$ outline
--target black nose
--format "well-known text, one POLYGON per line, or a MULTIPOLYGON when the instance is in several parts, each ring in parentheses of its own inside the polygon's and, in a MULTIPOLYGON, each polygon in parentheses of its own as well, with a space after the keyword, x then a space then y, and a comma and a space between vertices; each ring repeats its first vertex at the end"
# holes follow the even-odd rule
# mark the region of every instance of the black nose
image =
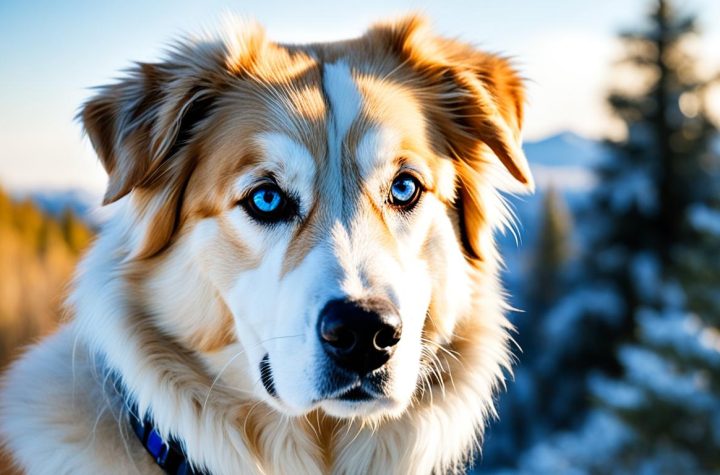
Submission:
POLYGON ((320 340, 326 353, 342 368, 364 375, 380 367, 388 361, 400 339, 402 328, 401 321, 393 305, 388 302, 375 300, 359 302, 338 299, 329 301, 320 313, 317 328, 320 340))

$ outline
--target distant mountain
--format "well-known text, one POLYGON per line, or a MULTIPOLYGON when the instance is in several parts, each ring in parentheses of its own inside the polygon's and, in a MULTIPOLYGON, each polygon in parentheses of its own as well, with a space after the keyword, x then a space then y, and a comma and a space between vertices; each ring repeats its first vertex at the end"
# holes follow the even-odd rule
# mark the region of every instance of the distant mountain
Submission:
POLYGON ((526 143, 524 149, 534 174, 538 190, 542 190, 552 187, 566 191, 582 191, 591 188, 595 182, 594 168, 607 159, 608 153, 601 142, 588 139, 571 132, 564 132, 539 141, 526 143))
POLYGON ((85 190, 79 189, 70 189, 68 190, 35 190, 13 193, 15 199, 29 199, 35 203, 42 211, 57 218, 61 216, 66 209, 70 209, 85 222, 93 227, 99 223, 95 211, 99 208, 101 201, 101 196, 85 190))
POLYGON ((538 141, 526 143, 523 147, 531 164, 556 167, 595 167, 607 158, 608 153, 601 142, 586 138, 571 132, 564 132, 538 141))

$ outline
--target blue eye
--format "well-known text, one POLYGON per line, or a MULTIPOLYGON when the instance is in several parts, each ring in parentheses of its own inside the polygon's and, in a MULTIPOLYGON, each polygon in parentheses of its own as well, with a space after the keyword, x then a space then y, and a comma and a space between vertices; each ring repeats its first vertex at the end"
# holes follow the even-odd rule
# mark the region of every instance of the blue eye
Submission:
POLYGON ((263 223, 271 223, 289 220, 296 214, 297 210, 296 202, 288 197, 278 186, 272 183, 265 183, 256 188, 240 203, 252 218, 263 223))
POLYGON ((283 198, 279 190, 268 188, 260 188, 252 193, 252 199, 254 207, 259 211, 263 213, 272 213, 278 209, 282 202, 283 198))
POLYGON ((393 205, 405 208, 408 208, 415 204, 420 195, 421 186, 416 178, 409 174, 401 174, 393 181, 390 192, 390 201, 393 205))

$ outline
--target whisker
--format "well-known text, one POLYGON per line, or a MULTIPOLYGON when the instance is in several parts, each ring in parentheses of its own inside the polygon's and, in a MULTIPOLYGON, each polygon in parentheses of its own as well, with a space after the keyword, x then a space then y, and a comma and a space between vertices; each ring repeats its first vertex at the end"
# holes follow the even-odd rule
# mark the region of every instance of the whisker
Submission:
MULTIPOLYGON (((246 353, 251 349, 254 349, 261 345, 270 341, 281 339, 301 337, 304 334, 296 334, 294 335, 286 335, 273 337, 262 340, 258 342, 250 348, 244 348, 229 358, 215 377, 212 382, 202 406, 203 410, 204 411, 211 394, 217 383, 222 375, 232 363, 234 361, 240 356, 246 353)), ((262 375, 261 379, 254 384, 256 385, 262 380, 262 375)), ((261 368, 261 375, 263 370, 261 368)))
POLYGON ((245 353, 244 349, 243 351, 238 352, 234 355, 226 362, 218 373, 215 377, 209 389, 205 399, 203 403, 202 410, 204 411, 207 403, 209 399, 211 393, 220 377, 230 364, 237 358, 245 353))

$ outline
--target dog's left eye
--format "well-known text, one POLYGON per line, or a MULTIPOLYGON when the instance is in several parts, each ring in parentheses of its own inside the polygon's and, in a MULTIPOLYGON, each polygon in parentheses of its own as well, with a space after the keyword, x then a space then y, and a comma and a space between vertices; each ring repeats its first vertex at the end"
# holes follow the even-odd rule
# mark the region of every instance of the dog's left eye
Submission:
POLYGON ((267 223, 271 223, 290 219, 295 213, 295 209, 294 202, 276 185, 272 183, 267 183, 259 186, 252 191, 246 199, 241 202, 241 203, 249 215, 256 220, 267 223))
POLYGON ((417 202, 422 190, 422 186, 416 177, 408 173, 403 173, 395 178, 391 186, 390 193, 390 203, 395 206, 408 209, 415 205, 417 202))

